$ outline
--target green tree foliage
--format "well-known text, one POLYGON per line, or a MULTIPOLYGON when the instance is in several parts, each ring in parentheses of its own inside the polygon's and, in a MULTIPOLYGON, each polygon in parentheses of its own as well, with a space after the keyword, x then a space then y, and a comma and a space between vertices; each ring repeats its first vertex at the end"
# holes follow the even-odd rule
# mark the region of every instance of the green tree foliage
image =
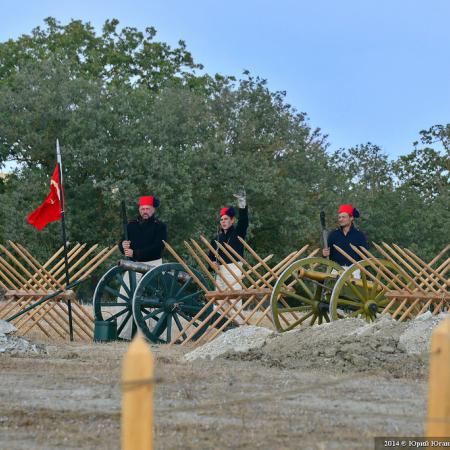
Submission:
POLYGON ((188 81, 196 69, 202 69, 201 65, 195 63, 184 42, 180 40, 177 48, 173 49, 168 44, 155 41, 156 30, 152 27, 147 27, 144 33, 132 27, 126 27, 119 31, 117 27, 119 23, 116 19, 106 21, 100 36, 96 35, 94 28, 88 23, 83 23, 78 20, 72 20, 68 25, 62 25, 52 17, 45 19, 45 27, 34 28, 30 35, 24 35, 15 40, 10 40, 0 46, 0 78, 3 83, 13 80, 15 75, 20 72, 23 66, 29 63, 41 63, 53 58, 60 63, 69 66, 71 76, 100 80, 108 84, 144 85, 153 90, 159 90, 167 81, 171 82, 175 79, 188 81))
MULTIPOLYGON (((190 235, 201 233, 210 234, 216 229, 218 208, 233 199, 231 195, 238 185, 246 185, 253 211, 253 234, 262 244, 264 250, 270 251, 270 237, 276 233, 281 252, 303 241, 305 235, 314 238, 315 228, 311 219, 315 198, 324 191, 321 180, 325 180, 327 160, 319 133, 310 131, 304 115, 295 113, 284 103, 282 94, 269 92, 263 80, 248 78, 235 86, 227 81, 216 85, 214 96, 176 83, 155 93, 142 86, 104 86, 101 82, 67 77, 67 67, 50 60, 45 64, 26 68, 16 79, 17 92, 9 86, 1 86, 0 107, 2 117, 0 133, 21 148, 20 161, 26 169, 17 174, 17 182, 31 183, 29 172, 36 172, 37 178, 51 173, 54 163, 54 142, 58 136, 63 145, 69 228, 73 240, 93 242, 111 242, 116 239, 119 226, 118 205, 122 197, 132 204, 140 193, 154 192, 163 198, 161 212, 173 231, 171 239, 176 243, 190 235), (292 202, 279 204, 286 191, 297 194, 292 196, 292 202), (23 87, 31 85, 33 91, 25 96, 23 87), (278 214, 273 213, 276 204, 278 214)), ((25 205, 36 204, 35 189, 24 189, 25 205)), ((31 233, 27 224, 22 224, 27 233, 31 233)), ((12 230, 21 229, 14 224, 12 230)))
POLYGON ((450 236, 450 163, 450 123, 445 126, 437 125, 426 131, 421 131, 421 142, 426 145, 434 144, 438 141, 442 144, 443 152, 427 147, 416 149, 409 154, 401 157, 394 163, 393 168, 398 185, 397 192, 402 203, 404 222, 410 225, 405 231, 405 241, 419 252, 431 258, 437 251, 448 244, 450 236))
POLYGON ((352 148, 334 155, 334 163, 340 175, 340 184, 346 188, 342 200, 347 199, 360 207, 362 217, 360 221, 364 230, 373 242, 392 242, 409 247, 425 258, 431 258, 449 242, 450 217, 448 205, 450 188, 449 177, 449 159, 443 154, 430 148, 417 149, 406 155, 400 157, 392 163, 377 145, 367 144, 352 148))
MULTIPOLYGON (((420 131, 421 139, 421 143, 429 145, 436 143, 440 143, 444 149, 447 153, 447 156, 450 156, 450 123, 445 125, 434 125, 429 129, 420 131)), ((418 145, 417 141, 415 144, 418 145)))
MULTIPOLYGON (((48 17, 45 29, 37 28, 29 35, 0 44, 0 164, 12 159, 19 163, 15 173, 0 186, 2 213, 0 220, 0 240, 11 239, 27 243, 39 255, 60 244, 59 223, 50 224, 43 232, 36 232, 24 219, 47 195, 50 177, 55 163, 55 142, 59 137, 63 155, 69 237, 71 241, 111 244, 120 238, 119 204, 121 199, 128 201, 130 217, 136 213, 137 196, 156 193, 163 200, 159 215, 168 223, 170 242, 180 249, 183 240, 201 233, 212 237, 217 228, 218 208, 233 201, 232 192, 242 184, 247 190, 251 216, 250 243, 262 254, 274 253, 279 258, 307 242, 317 244, 319 239, 318 215, 323 208, 333 218, 339 201, 352 202, 362 210, 362 227, 372 239, 394 241, 404 245, 424 246, 424 257, 437 252, 446 238, 435 234, 439 224, 448 223, 448 212, 442 212, 448 199, 448 158, 425 147, 392 163, 378 146, 366 144, 331 155, 327 152, 326 137, 309 125, 306 114, 298 112, 286 103, 284 93, 269 91, 266 81, 246 73, 239 82, 231 77, 198 73, 202 66, 195 63, 181 40, 176 50, 155 40, 155 30, 148 27, 144 34, 133 28, 118 29, 116 20, 107 21, 99 36, 89 24, 76 21, 63 25, 48 17)), ((422 135, 423 139, 445 139, 446 126, 422 135)))

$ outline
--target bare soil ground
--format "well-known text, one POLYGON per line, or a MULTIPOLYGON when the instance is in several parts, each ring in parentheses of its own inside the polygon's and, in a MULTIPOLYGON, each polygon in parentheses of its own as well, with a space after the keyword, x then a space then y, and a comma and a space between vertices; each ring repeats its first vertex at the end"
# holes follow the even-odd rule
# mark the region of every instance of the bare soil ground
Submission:
MULTIPOLYGON (((368 367, 367 371, 336 369, 329 365, 301 367, 297 365, 278 364, 273 357, 268 361, 252 353, 243 358, 224 357, 209 361, 185 362, 181 356, 193 347, 154 346, 157 375, 162 381, 155 386, 155 449, 374 449, 374 436, 423 436, 426 413, 427 370, 406 374, 368 367)), ((120 449, 120 422, 121 400, 120 377, 122 359, 128 343, 64 343, 52 344, 47 342, 49 354, 36 356, 22 356, 0 355, 0 450, 104 449, 120 449)))

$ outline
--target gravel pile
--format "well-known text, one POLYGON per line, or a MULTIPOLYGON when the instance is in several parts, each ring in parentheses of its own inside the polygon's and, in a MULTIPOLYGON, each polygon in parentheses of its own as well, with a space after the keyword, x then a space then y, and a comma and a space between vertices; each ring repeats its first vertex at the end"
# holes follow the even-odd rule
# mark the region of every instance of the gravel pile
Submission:
POLYGON ((229 352, 238 353, 246 352, 252 349, 262 347, 266 342, 269 337, 274 335, 274 332, 265 328, 254 326, 242 326, 226 332, 220 335, 214 340, 186 354, 184 358, 188 361, 193 361, 199 359, 208 359, 212 360, 219 356, 229 352))
POLYGON ((438 316, 434 316, 429 312, 417 317, 415 320, 408 322, 408 328, 401 334, 399 341, 399 346, 409 354, 424 354, 429 352, 431 343, 431 337, 433 329, 438 325, 443 318, 448 316, 445 314, 439 314, 438 316))
POLYGON ((389 315, 381 316, 374 322, 368 323, 360 319, 345 319, 316 326, 297 329, 281 334, 271 333, 264 329, 261 333, 247 329, 256 327, 240 327, 223 334, 210 343, 185 356, 193 361, 198 355, 207 358, 209 354, 229 359, 256 361, 266 366, 290 369, 326 369, 340 373, 351 371, 364 371, 383 372, 395 377, 415 376, 423 376, 427 371, 432 331, 447 314, 435 316, 427 313, 407 322, 396 322, 389 315))
POLYGON ((8 322, 0 320, 0 354, 5 353, 14 355, 25 354, 43 354, 47 353, 46 347, 41 344, 36 344, 32 343, 25 339, 21 337, 15 336, 13 334, 16 330, 16 328, 8 322))

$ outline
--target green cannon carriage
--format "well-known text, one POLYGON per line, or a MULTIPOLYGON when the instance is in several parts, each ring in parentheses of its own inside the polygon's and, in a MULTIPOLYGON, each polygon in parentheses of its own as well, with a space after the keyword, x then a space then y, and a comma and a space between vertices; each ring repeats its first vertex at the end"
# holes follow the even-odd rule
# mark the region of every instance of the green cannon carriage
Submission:
MULTIPOLYGON (((93 303, 94 314, 96 321, 117 322, 117 336, 131 327, 133 335, 137 326, 152 343, 167 343, 171 341, 172 331, 183 331, 183 322, 188 321, 202 309, 204 304, 203 292, 178 263, 168 263, 156 266, 125 260, 120 260, 117 266, 110 268, 99 281, 94 292, 93 303)), ((194 274, 208 286, 208 282, 199 271, 193 268, 194 274)), ((204 313, 206 317, 210 311, 206 309, 204 313)))

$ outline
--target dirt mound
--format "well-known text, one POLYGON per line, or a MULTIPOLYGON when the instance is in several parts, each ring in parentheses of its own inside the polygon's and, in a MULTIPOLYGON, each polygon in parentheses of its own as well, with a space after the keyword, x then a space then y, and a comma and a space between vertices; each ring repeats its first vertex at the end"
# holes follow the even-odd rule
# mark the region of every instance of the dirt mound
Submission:
POLYGON ((428 313, 409 322, 396 322, 389 316, 382 316, 372 323, 367 323, 360 319, 345 319, 321 325, 298 329, 267 339, 263 347, 250 350, 244 353, 228 352, 224 358, 257 361, 265 366, 292 369, 325 369, 341 373, 349 371, 364 372, 362 371, 382 372, 395 377, 414 377, 426 375, 428 365, 428 354, 432 329, 447 315, 443 314, 433 317, 428 313))

